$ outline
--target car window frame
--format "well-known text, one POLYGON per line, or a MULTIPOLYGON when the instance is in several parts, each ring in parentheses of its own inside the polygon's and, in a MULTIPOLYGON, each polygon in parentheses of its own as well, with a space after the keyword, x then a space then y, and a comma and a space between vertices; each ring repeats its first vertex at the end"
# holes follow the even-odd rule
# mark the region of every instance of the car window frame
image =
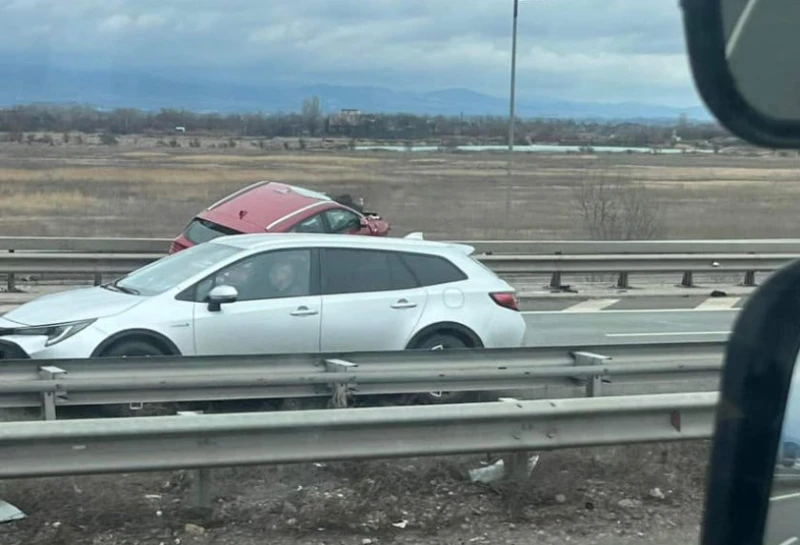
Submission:
POLYGON ((320 263, 321 253, 319 248, 311 246, 293 247, 273 248, 258 252, 251 253, 234 261, 226 263, 210 272, 186 288, 182 290, 175 296, 175 300, 197 304, 208 304, 207 297, 201 300, 197 296, 197 289, 201 284, 225 269, 232 267, 244 261, 269 253, 306 250, 310 251, 310 265, 309 294, 286 297, 274 297, 258 299, 250 299, 237 302, 269 301, 302 297, 312 297, 321 295, 321 268, 320 263))
POLYGON ((420 285, 419 279, 398 254, 403 253, 396 250, 377 248, 359 248, 344 246, 331 246, 321 248, 319 253, 320 277, 320 295, 325 296, 354 295, 372 293, 384 293, 420 289, 424 289, 424 286, 420 285), (414 281, 416 285, 411 287, 403 288, 394 288, 379 290, 374 290, 354 291, 331 293, 327 292, 328 269, 326 259, 328 251, 343 251, 383 253, 393 255, 397 258, 397 262, 402 266, 414 281))

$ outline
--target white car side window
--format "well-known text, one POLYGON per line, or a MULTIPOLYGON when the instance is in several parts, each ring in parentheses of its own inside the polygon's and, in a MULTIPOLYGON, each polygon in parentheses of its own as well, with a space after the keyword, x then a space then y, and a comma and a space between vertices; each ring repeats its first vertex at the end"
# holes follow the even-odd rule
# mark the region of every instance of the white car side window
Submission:
POLYGON ((311 295, 311 249, 297 249, 295 250, 282 250, 266 252, 248 257, 225 267, 197 285, 195 301, 204 302, 213 286, 228 285, 236 288, 239 294, 238 301, 245 301, 304 296, 311 295))

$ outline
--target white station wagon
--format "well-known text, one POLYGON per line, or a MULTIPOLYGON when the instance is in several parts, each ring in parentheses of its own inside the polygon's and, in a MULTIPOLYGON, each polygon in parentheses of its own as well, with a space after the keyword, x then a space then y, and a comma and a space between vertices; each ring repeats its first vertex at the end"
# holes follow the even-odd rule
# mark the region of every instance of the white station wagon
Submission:
POLYGON ((526 324, 518 311, 514 288, 472 257, 470 246, 412 239, 306 234, 256 234, 221 237, 156 261, 109 284, 43 296, 0 317, 0 358, 76 358, 126 356, 265 354, 497 347, 519 347, 523 342, 526 324))

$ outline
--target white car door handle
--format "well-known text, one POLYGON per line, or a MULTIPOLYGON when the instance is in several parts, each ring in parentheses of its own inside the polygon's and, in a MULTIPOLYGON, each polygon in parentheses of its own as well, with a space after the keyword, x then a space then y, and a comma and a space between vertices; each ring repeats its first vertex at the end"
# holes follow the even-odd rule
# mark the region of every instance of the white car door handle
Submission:
POLYGON ((310 309, 305 306, 301 306, 291 313, 292 316, 309 316, 318 314, 318 311, 315 309, 310 309))
POLYGON ((391 305, 391 308, 396 309, 400 309, 415 308, 417 305, 417 303, 411 302, 405 299, 400 299, 395 303, 391 305))

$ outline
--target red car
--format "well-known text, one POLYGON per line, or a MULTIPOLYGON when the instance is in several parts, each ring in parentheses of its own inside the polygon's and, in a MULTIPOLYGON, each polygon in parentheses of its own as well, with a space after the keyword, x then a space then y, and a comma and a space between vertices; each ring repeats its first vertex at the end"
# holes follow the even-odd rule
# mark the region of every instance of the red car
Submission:
POLYGON ((275 232, 331 233, 376 236, 386 236, 390 229, 389 224, 377 215, 363 212, 357 204, 347 195, 335 198, 322 193, 294 186, 273 182, 262 181, 242 189, 220 200, 195 217, 171 244, 170 253, 226 235, 275 232))

